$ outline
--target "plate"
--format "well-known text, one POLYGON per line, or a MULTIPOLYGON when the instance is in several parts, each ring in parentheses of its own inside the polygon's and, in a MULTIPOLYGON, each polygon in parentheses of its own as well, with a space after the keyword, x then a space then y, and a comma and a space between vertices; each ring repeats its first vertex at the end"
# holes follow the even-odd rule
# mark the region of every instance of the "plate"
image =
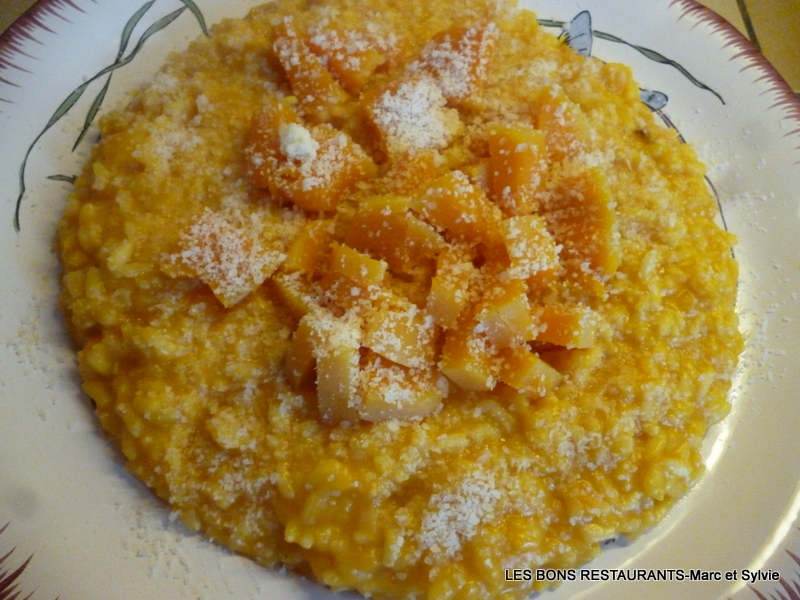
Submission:
MULTIPOLYGON (((0 38, 0 261, 3 284, 0 290, 0 558, 0 598, 4 574, 12 574, 17 591, 34 599, 108 599, 251 598, 330 599, 334 594, 291 573, 264 569, 183 528, 166 507, 129 474, 93 418, 90 402, 81 392, 72 352, 57 307, 59 265, 53 249, 54 229, 76 173, 87 157, 96 129, 86 121, 123 100, 131 88, 148 80, 169 51, 180 48, 224 16, 243 16, 256 1, 217 0, 41 0, 0 38)), ((572 580, 541 598, 718 599, 800 598, 800 419, 797 415, 800 332, 800 102, 772 68, 729 24, 691 0, 640 2, 632 0, 524 0, 554 36, 565 30, 579 51, 632 66, 648 103, 698 149, 719 202, 721 221, 740 238, 735 253, 740 263, 738 309, 747 343, 731 392, 732 414, 710 433, 704 453, 709 472, 657 527, 630 544, 613 544, 572 580)))

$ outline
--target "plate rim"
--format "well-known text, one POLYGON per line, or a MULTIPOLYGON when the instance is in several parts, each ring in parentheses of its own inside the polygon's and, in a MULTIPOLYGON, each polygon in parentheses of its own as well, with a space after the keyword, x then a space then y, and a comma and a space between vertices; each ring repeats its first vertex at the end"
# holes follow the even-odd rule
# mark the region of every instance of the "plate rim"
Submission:
MULTIPOLYGON (((760 95, 768 94, 774 96, 775 100, 767 110, 781 109, 785 111, 780 120, 793 122, 783 137, 796 137, 795 148, 800 151, 800 98, 797 94, 764 55, 744 35, 725 19, 711 9, 694 0, 670 0, 665 10, 676 8, 681 12, 678 19, 691 18, 696 19, 698 24, 709 25, 710 35, 719 35, 726 41, 720 50, 730 49, 735 53, 728 58, 729 62, 742 60, 745 64, 741 67, 740 72, 755 70, 758 75, 753 83, 767 86, 760 95)), ((20 47, 25 40, 40 43, 34 35, 40 31, 57 34, 55 30, 47 26, 47 20, 55 18, 69 22, 62 11, 75 10, 85 12, 79 5, 82 0, 37 0, 0 35, 0 83, 16 87, 22 87, 7 78, 8 69, 29 72, 13 62, 17 55, 32 57, 20 47)), ((0 90, 0 117, 4 114, 4 104, 10 102, 3 98, 0 90)), ((0 533, 5 532, 8 525, 0 522, 0 533)), ((798 570, 793 575, 800 576, 800 559, 796 559, 798 570)), ((793 164, 800 165, 800 157, 793 164)), ((796 593, 789 598, 800 598, 796 593)), ((760 597, 759 592, 753 591, 760 597)))

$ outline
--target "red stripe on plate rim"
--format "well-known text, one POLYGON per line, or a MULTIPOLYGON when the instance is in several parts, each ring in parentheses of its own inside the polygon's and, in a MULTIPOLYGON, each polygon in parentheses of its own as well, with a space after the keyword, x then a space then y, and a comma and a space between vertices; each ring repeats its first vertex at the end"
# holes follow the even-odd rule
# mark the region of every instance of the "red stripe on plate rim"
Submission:
MULTIPOLYGON (((768 88, 759 95, 772 94, 776 99, 769 109, 782 109, 786 112, 780 121, 789 120, 794 122, 785 137, 800 134, 800 98, 786 81, 766 58, 743 34, 717 13, 693 0, 670 0, 669 7, 676 6, 681 10, 679 20, 689 15, 696 19, 698 24, 708 25, 712 33, 721 36, 725 42, 722 49, 731 48, 736 51, 728 60, 745 63, 740 67, 740 72, 755 69, 760 72, 754 83, 766 84, 768 88)), ((800 144, 796 147, 800 151, 800 144)))
MULTIPOLYGON (((0 83, 17 88, 21 86, 13 80, 13 73, 30 73, 30 71, 22 66, 18 59, 22 57, 36 60, 36 56, 32 53, 23 49, 32 42, 42 46, 46 45, 42 40, 41 33, 57 35, 57 31, 50 26, 49 22, 54 18, 70 23, 68 16, 70 11, 85 12, 79 4, 82 0, 39 0, 13 23, 0 37, 0 83)), ((0 96, 0 102, 11 102, 1 96, 0 96)), ((90 1, 96 4, 96 0, 90 1)))

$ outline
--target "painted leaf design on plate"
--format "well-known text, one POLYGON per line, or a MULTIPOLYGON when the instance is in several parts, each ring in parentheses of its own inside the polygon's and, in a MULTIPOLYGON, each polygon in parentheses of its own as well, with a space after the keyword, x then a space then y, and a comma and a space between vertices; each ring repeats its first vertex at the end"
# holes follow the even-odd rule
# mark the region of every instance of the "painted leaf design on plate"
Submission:
POLYGON ((662 109, 668 104, 668 96, 662 92, 653 90, 640 89, 640 100, 652 110, 657 111, 662 109))
MULTIPOLYGON (((595 38, 625 45, 635 50, 650 60, 676 69, 694 85, 713 94, 725 105, 724 99, 720 94, 694 76, 681 64, 652 49, 631 43, 615 35, 593 29, 590 11, 584 10, 574 17, 569 23, 551 19, 537 19, 538 24, 544 27, 557 27, 563 30, 559 37, 577 53, 583 56, 590 56, 595 38)), ((664 93, 647 91, 653 96, 647 96, 647 102, 643 97, 643 101, 654 110, 662 109, 666 104, 653 108, 669 98, 664 93)))
POLYGON ((593 41, 593 37, 591 13, 586 9, 575 16, 564 30, 559 38, 564 40, 566 44, 578 54, 585 57, 591 56, 593 41))
POLYGON ((713 94, 724 104, 726 103, 720 94, 702 82, 694 76, 684 67, 679 63, 654 50, 628 42, 614 35, 602 32, 596 31, 593 34, 599 39, 623 44, 637 51, 652 61, 669 66, 676 69, 694 85, 713 94))
MULTIPOLYGON (((169 25, 188 9, 194 16, 204 34, 208 35, 207 25, 200 9, 193 0, 180 0, 183 6, 152 23, 142 34, 131 51, 125 55, 136 27, 157 0, 150 0, 145 3, 128 19, 121 33, 119 49, 113 63, 93 75, 72 91, 59 105, 44 127, 34 139, 24 155, 19 172, 19 193, 16 200, 13 222, 16 231, 20 231, 20 216, 22 203, 26 190, 25 174, 28 161, 33 150, 43 135, 67 114, 78 102, 91 84, 104 76, 108 76, 102 87, 93 100, 86 114, 83 125, 72 148, 73 152, 84 138, 101 107, 108 91, 113 73, 133 61, 148 39, 169 25)), ((49 179, 69 181, 71 177, 62 175, 52 175, 49 179)))

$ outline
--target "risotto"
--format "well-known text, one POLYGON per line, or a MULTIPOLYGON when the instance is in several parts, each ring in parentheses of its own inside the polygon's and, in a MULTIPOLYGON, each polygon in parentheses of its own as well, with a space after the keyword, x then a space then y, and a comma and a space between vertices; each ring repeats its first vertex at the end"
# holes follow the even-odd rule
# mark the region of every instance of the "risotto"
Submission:
POLYGON ((78 181, 57 231, 64 272, 61 304, 78 351, 80 374, 103 427, 121 450, 131 471, 165 500, 185 524, 266 566, 284 564, 330 587, 382 598, 451 599, 520 598, 553 582, 513 581, 508 569, 576 568, 598 555, 605 540, 637 536, 660 519, 704 472, 700 451, 705 434, 729 409, 727 395, 741 345, 734 305, 738 269, 731 253, 733 238, 715 224, 717 209, 694 151, 643 104, 629 68, 581 56, 538 26, 534 14, 490 0, 280 0, 219 24, 185 52, 172 55, 153 81, 101 120, 101 139, 78 181))

